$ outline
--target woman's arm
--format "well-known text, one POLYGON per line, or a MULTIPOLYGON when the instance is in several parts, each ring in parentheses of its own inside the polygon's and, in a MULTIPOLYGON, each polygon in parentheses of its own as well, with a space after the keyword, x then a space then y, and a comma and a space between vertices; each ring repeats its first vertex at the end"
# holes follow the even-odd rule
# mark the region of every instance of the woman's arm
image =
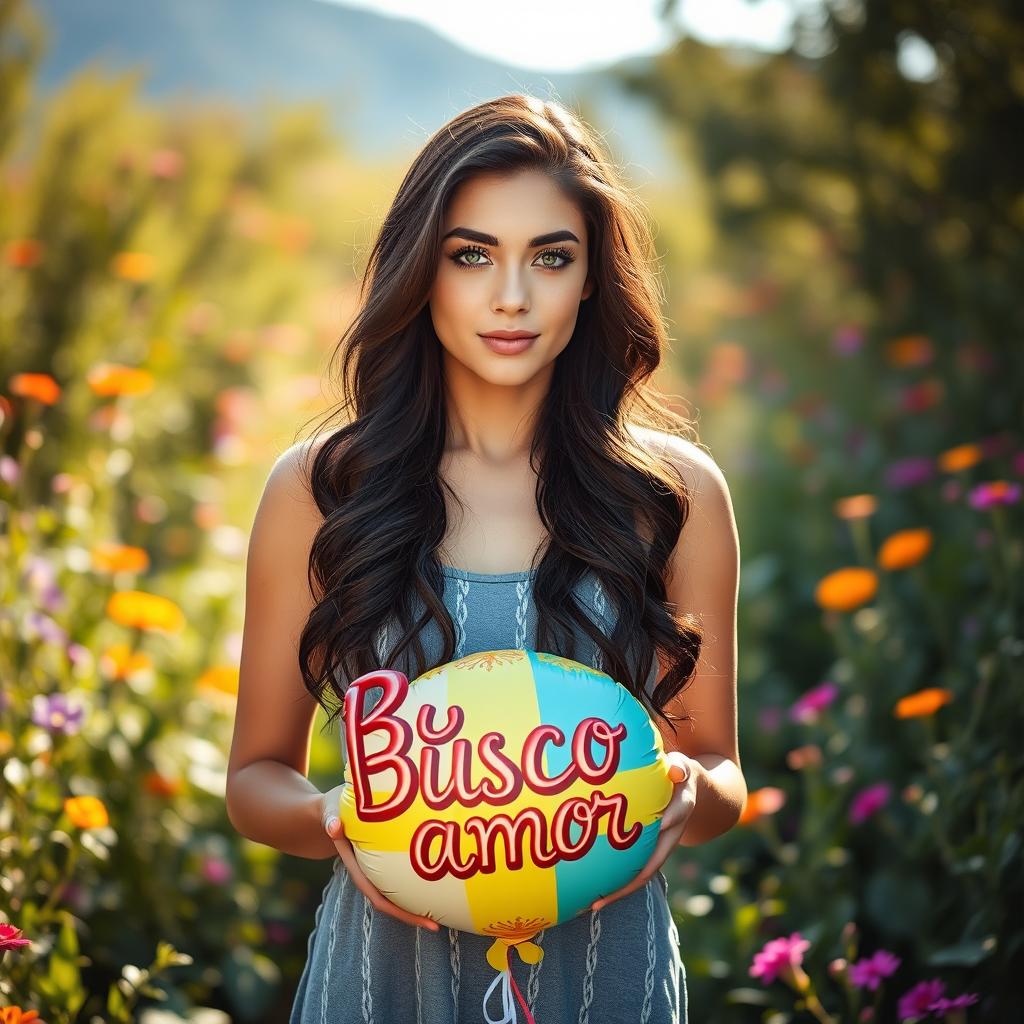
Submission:
POLYGON ((335 844, 322 824, 322 793, 307 779, 311 736, 318 705, 303 684, 297 661, 298 639, 314 602, 307 583, 308 551, 323 518, 304 485, 300 458, 303 448, 297 444, 279 457, 270 474, 255 515, 247 557, 245 607, 238 699, 226 784, 227 817, 240 835, 293 855, 315 859, 338 856, 335 844))
POLYGON ((706 631, 693 679, 668 707, 675 715, 691 714, 693 721, 678 724, 674 730, 658 719, 667 749, 677 750, 696 761, 697 792, 695 805, 679 843, 685 846, 700 845, 731 829, 739 818, 748 793, 741 767, 738 746, 736 613, 738 596, 740 549, 729 488, 719 467, 702 449, 682 439, 670 437, 662 452, 674 461, 691 487, 691 510, 672 556, 672 574, 667 595, 677 615, 694 612, 706 631))

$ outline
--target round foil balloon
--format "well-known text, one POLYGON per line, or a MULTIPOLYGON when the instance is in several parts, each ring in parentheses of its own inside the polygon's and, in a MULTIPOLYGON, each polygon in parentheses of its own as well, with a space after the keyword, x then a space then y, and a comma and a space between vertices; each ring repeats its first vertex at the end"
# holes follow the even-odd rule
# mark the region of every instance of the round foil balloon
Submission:
POLYGON ((542 929, 571 918, 601 896, 633 880, 650 858, 673 786, 660 733, 639 701, 608 675, 561 656, 527 650, 497 650, 470 655, 428 671, 412 682, 395 670, 372 671, 354 680, 346 690, 344 711, 347 758, 339 813, 359 864, 375 887, 399 906, 453 928, 496 937, 487 957, 494 969, 506 972, 510 945, 529 963, 541 959, 542 948, 527 941, 542 929))

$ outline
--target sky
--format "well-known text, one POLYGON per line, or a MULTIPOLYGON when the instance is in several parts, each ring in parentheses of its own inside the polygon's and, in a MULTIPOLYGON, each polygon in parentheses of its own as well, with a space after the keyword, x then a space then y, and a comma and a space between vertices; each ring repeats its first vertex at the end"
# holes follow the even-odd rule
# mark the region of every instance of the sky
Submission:
MULTIPOLYGON (((433 27, 438 33, 476 53, 536 71, 582 71, 626 57, 657 52, 668 46, 674 34, 657 15, 661 0, 517 0, 501 3, 483 0, 320 0, 402 17, 433 27)), ((680 0, 675 18, 684 33, 707 43, 721 45, 735 43, 772 51, 784 50, 790 41, 790 28, 798 10, 818 4, 813 0, 680 0)))

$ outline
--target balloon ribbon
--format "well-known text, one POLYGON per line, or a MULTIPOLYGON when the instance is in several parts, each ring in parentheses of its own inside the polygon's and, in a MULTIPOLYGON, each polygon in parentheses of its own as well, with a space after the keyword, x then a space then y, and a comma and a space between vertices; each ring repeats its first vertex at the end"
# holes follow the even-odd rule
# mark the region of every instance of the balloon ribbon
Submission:
POLYGON ((483 1001, 483 1012, 487 1024, 516 1024, 517 1014, 514 999, 518 1001, 525 1015, 526 1024, 537 1024, 516 983, 512 974, 509 955, 509 950, 512 946, 518 951, 523 962, 534 964, 543 959, 543 948, 528 940, 523 940, 513 943, 498 937, 487 952, 487 961, 499 972, 486 991, 483 1001), (501 984, 502 1014, 501 1018, 492 1018, 487 1008, 487 1004, 494 989, 501 984))

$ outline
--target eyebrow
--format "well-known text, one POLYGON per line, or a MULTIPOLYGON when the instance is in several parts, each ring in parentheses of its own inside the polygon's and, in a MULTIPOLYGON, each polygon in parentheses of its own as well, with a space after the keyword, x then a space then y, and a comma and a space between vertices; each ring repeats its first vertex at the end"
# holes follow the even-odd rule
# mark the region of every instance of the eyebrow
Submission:
MULTIPOLYGON (((442 241, 452 237, 457 237, 497 247, 502 246, 497 237, 471 228, 459 226, 453 229, 442 237, 442 241)), ((562 229, 540 235, 529 240, 528 247, 532 248, 561 241, 571 241, 579 243, 579 238, 571 231, 567 229, 562 229)))

